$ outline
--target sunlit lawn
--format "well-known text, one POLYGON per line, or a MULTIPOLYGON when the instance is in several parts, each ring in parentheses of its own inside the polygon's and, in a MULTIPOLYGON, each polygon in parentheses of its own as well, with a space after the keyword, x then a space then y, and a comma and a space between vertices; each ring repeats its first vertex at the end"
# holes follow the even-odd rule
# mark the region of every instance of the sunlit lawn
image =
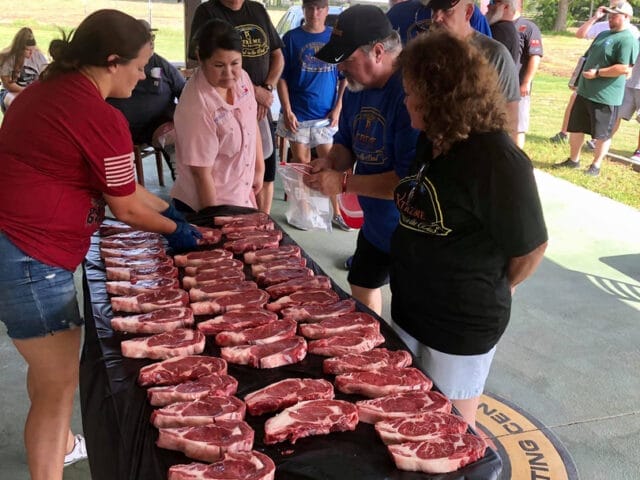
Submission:
MULTIPOLYGON (((559 131, 566 103, 570 95, 567 82, 576 61, 589 45, 589 41, 577 39, 571 34, 560 35, 545 35, 543 40, 545 52, 540 72, 534 83, 531 126, 525 149, 532 159, 536 167, 550 172, 554 175, 634 207, 640 209, 640 174, 626 164, 606 162, 600 176, 596 178, 585 176, 581 171, 563 171, 551 170, 550 165, 568 157, 568 145, 552 145, 547 139, 559 131)), ((101 0, 22 0, 12 3, 12 9, 6 9, 0 21, 0 47, 8 45, 16 31, 23 26, 33 27, 39 45, 45 49, 51 39, 59 36, 58 26, 68 30, 77 25, 85 15, 98 8, 114 8, 122 10, 138 18, 151 18, 154 27, 159 28, 156 38, 156 51, 172 61, 184 62, 183 16, 184 5, 173 0, 153 1, 149 10, 149 1, 101 0)), ((612 152, 628 156, 635 150, 640 124, 634 120, 623 123, 613 141, 612 152)), ((585 168, 590 164, 591 152, 584 152, 582 162, 585 168)), ((284 11, 276 10, 270 12, 276 24, 284 11)))

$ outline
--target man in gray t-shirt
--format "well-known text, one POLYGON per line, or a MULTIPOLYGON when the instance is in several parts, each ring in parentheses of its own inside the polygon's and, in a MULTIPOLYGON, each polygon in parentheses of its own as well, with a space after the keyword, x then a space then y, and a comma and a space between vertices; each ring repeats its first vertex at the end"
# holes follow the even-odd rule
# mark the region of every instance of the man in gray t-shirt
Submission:
MULTIPOLYGON (((640 123, 640 118, 637 113, 640 109, 640 63, 636 62, 632 69, 631 75, 627 80, 625 86, 625 91, 622 105, 619 107, 618 116, 612 135, 613 136, 619 128, 621 120, 623 119, 627 121, 631 119, 634 114, 636 114, 636 120, 640 123)), ((637 147, 631 158, 633 160, 640 161, 640 133, 639 131, 637 147)))
POLYGON ((517 68, 508 50, 501 43, 475 31, 471 26, 470 21, 474 8, 474 0, 431 0, 428 5, 432 8, 432 28, 443 28, 461 38, 469 38, 478 48, 484 52, 487 59, 496 69, 499 79, 499 83, 507 102, 507 109, 510 133, 515 142, 517 136, 518 106, 520 99, 520 88, 517 68))

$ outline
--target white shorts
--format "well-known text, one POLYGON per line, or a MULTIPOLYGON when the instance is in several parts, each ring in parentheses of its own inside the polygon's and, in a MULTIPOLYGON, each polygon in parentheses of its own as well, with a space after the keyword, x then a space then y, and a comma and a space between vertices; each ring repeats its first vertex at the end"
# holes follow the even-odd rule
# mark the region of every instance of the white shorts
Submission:
POLYGON ((452 400, 459 400, 475 398, 482 394, 496 349, 495 345, 488 353, 476 355, 456 355, 444 353, 422 344, 393 322, 392 327, 418 359, 419 365, 433 381, 443 394, 452 400))
POLYGON ((334 134, 338 131, 337 127, 328 127, 326 119, 322 119, 299 122, 298 130, 294 133, 286 128, 283 116, 281 113, 276 128, 276 135, 284 138, 293 143, 298 143, 306 145, 310 148, 314 148, 318 145, 332 144, 334 134))

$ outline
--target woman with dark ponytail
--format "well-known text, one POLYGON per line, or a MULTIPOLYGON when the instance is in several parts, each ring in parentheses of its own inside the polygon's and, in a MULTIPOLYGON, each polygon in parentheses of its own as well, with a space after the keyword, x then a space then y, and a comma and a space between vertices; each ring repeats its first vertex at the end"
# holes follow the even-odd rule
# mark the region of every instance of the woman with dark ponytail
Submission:
POLYGON ((88 251, 91 236, 103 220, 106 204, 118 219, 138 229, 164 234, 174 251, 195 248, 198 234, 173 207, 135 183, 134 177, 133 145, 124 115, 105 101, 105 97, 128 98, 138 81, 144 77, 144 67, 152 53, 150 33, 137 19, 116 10, 99 10, 88 16, 71 35, 52 41, 50 51, 53 60, 38 80, 17 97, 6 114, 0 132, 0 163, 3 173, 0 195, 0 318, 17 349, 28 365, 27 387, 31 404, 25 427, 25 443, 30 473, 33 480, 62 480, 63 466, 86 456, 82 439, 69 433, 74 394, 78 383, 81 318, 72 275, 88 251))

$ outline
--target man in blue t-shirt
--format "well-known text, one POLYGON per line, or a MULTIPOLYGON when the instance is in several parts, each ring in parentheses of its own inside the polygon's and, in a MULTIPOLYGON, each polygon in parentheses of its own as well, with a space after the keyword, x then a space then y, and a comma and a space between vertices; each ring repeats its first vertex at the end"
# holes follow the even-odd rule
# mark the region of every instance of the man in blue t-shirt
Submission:
POLYGON ((404 94, 400 73, 395 71, 394 62, 402 48, 400 38, 380 8, 369 5, 354 5, 340 14, 329 41, 316 55, 321 60, 338 65, 338 69, 347 80, 338 132, 334 137, 334 144, 327 157, 312 161, 313 173, 304 179, 307 185, 329 196, 345 192, 357 194, 363 213, 364 220, 348 277, 352 296, 378 314, 382 312, 382 296, 380 287, 388 282, 390 259, 390 238, 398 223, 399 215, 392 198, 395 185, 406 175, 414 157, 418 132, 413 129, 404 102, 404 94))
MULTIPOLYGON (((346 84, 346 80, 340 80, 336 65, 324 62, 316 58, 316 54, 329 40, 333 28, 324 25, 329 11, 328 0, 303 0, 302 6, 304 17, 303 25, 287 32, 283 37, 285 66, 277 87, 282 107, 282 111, 277 125, 276 134, 289 142, 293 162, 308 164, 311 160, 311 149, 315 148, 318 156, 325 157, 329 153, 337 127, 342 105, 342 97, 346 84)), ((336 196, 330 196, 334 212, 333 225, 345 231, 351 230, 340 214, 336 196)))

